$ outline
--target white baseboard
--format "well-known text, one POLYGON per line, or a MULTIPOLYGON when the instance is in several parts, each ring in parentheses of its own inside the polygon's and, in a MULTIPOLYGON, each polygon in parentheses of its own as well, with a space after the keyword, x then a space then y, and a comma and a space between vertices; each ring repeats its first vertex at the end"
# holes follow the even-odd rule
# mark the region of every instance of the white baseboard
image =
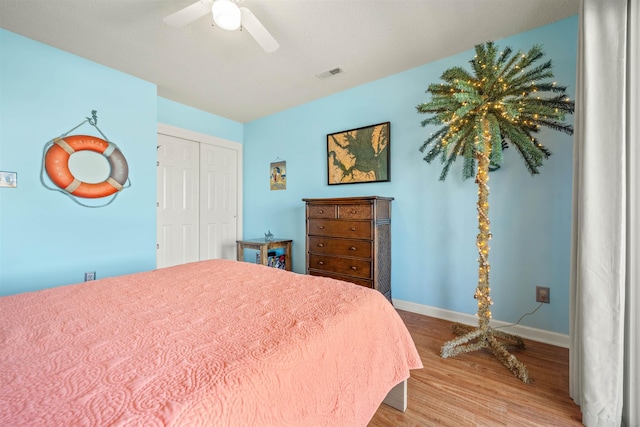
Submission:
MULTIPOLYGON (((477 325, 477 316, 452 311, 401 300, 393 299, 393 304, 395 308, 436 318, 469 325, 477 325)), ((520 325, 516 325, 502 330, 527 339, 565 348, 569 348, 570 339, 568 335, 520 325)), ((508 325, 509 323, 500 321, 492 320, 490 325, 494 327, 508 325)))

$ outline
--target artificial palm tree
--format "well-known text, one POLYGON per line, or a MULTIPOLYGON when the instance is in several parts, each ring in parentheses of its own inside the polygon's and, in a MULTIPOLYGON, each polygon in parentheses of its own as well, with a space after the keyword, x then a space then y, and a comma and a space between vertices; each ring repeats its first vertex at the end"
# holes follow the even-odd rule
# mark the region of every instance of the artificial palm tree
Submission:
POLYGON ((478 283, 474 296, 478 303, 478 328, 455 324, 454 331, 459 337, 444 344, 440 355, 445 358, 489 347, 497 358, 526 384, 529 380, 527 368, 507 351, 507 345, 524 346, 521 338, 493 329, 490 325, 492 300, 490 296, 489 277, 490 265, 488 259, 490 234, 488 176, 490 169, 501 166, 503 148, 513 146, 521 155, 530 174, 538 174, 543 162, 552 153, 533 136, 543 126, 569 134, 573 134, 573 126, 564 123, 565 113, 574 113, 574 104, 566 95, 566 88, 544 80, 552 78, 551 61, 536 65, 544 55, 542 47, 535 45, 525 54, 506 48, 500 53, 492 41, 475 47, 476 55, 470 62, 472 69, 471 73, 457 66, 446 70, 442 76, 443 83, 431 84, 426 91, 432 94, 431 100, 416 107, 419 113, 432 113, 431 117, 422 121, 422 125, 443 125, 440 129, 429 137, 420 148, 421 153, 429 148, 424 159, 428 163, 439 157, 444 165, 439 180, 445 180, 451 166, 459 156, 463 159, 463 179, 474 176, 478 187, 477 209, 479 233, 475 241, 479 255, 478 283))

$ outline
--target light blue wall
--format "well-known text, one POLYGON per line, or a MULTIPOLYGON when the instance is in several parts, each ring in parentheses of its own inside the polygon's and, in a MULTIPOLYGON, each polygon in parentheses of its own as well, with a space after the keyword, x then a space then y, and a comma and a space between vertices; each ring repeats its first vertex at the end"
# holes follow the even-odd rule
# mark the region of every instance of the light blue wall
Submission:
MULTIPOLYGON (((0 188, 0 295, 82 281, 84 271, 97 271, 98 278, 155 268, 156 123, 163 123, 244 143, 244 237, 261 236, 267 230, 294 239, 294 271, 304 272, 304 197, 335 197, 371 194, 396 197, 393 206, 393 294, 396 299, 472 314, 477 310, 472 296, 477 280, 475 185, 472 180, 462 182, 457 167, 444 183, 438 181, 439 164, 426 165, 417 149, 431 130, 420 127, 423 116, 416 113, 415 106, 427 100, 426 87, 451 66, 467 66, 471 51, 429 64, 243 125, 157 96, 155 85, 0 29, 0 170, 18 172, 18 189, 0 188), (112 205, 99 209, 82 208, 58 193, 46 190, 39 181, 44 143, 75 126, 94 109, 98 111, 99 127, 120 146, 130 165, 133 186, 122 193, 112 205), (391 121, 391 183, 327 186, 326 181, 326 134, 385 121, 391 121), (269 191, 269 163, 277 158, 287 160, 287 191, 269 191)), ((540 138, 554 153, 537 177, 529 176, 514 150, 506 150, 506 165, 490 176, 492 233, 491 270, 494 319, 513 321, 534 307, 535 285, 551 286, 551 302, 522 324, 568 334, 568 300, 572 137, 544 130, 540 138)), ((577 16, 497 42, 525 50, 533 44, 542 44, 553 63, 558 82, 568 85, 570 97, 574 94, 577 35, 577 16)), ((82 132, 96 133, 85 125, 82 132)))
MULTIPOLYGON (((305 271, 305 219, 303 198, 375 195, 394 197, 392 221, 392 282, 393 298, 474 315, 477 308, 473 295, 477 282, 477 254, 475 244, 477 221, 475 208, 477 189, 473 179, 462 181, 459 166, 452 169, 446 182, 438 182, 441 166, 424 162, 418 148, 434 129, 421 128, 420 121, 427 117, 417 113, 415 106, 428 100, 425 90, 430 83, 439 81, 443 71, 453 66, 468 67, 468 60, 474 56, 472 50, 364 85, 246 124, 244 130, 244 234, 245 238, 258 237, 270 229, 276 236, 294 239, 293 259, 294 271, 305 271), (391 121, 391 182, 327 186, 326 134, 385 121, 391 121), (269 191, 269 163, 278 157, 287 161, 287 190, 269 191)), ((535 308, 535 286, 551 286, 551 303, 543 306, 535 315, 524 319, 521 324, 568 334, 568 318, 571 206, 572 137, 556 132, 542 131, 539 139, 554 152, 537 177, 530 176, 514 148, 505 151, 505 166, 490 175, 490 215, 493 237, 491 244, 491 283, 494 319, 511 322, 535 308)), ((542 44, 553 63, 557 82, 569 86, 569 95, 573 96, 575 88, 578 17, 572 17, 498 42, 500 46, 508 46, 526 51, 534 44, 542 44)))
POLYGON ((236 142, 242 143, 243 139, 243 124, 238 122, 215 115, 160 97, 158 99, 158 122, 186 129, 236 142))
MULTIPOLYGON (((0 295, 9 294, 83 281, 85 271, 96 271, 98 278, 155 268, 155 234, 157 98, 155 85, 4 30, 0 30, 0 170, 18 172, 18 188, 0 188, 0 295), (83 208, 64 195, 45 189, 40 181, 43 148, 48 141, 66 132, 90 115, 91 110, 97 110, 99 127, 109 139, 119 145, 129 164, 132 186, 124 190, 110 206, 97 209, 83 208)), ((84 125, 72 134, 99 135, 93 127, 84 125)))

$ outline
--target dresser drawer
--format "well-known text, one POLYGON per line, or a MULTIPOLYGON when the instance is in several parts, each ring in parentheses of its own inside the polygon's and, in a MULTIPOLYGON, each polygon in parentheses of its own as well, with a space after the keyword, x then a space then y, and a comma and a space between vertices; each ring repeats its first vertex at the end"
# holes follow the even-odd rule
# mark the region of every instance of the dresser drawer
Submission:
POLYGON ((308 251, 321 254, 329 254, 355 257, 368 258, 372 257, 372 241, 340 239, 316 236, 310 236, 308 240, 308 251))
POLYGON ((337 218, 337 205, 332 205, 322 204, 318 205, 308 204, 307 210, 308 218, 333 219, 337 218))
POLYGON ((325 271, 352 276, 360 278, 371 278, 371 261, 356 259, 338 257, 309 253, 308 258, 308 267, 309 269, 325 271))
POLYGON ((322 219, 308 219, 308 231, 309 235, 335 237, 353 238, 362 239, 372 239, 372 223, 369 221, 349 221, 322 219))
POLYGON ((352 277, 338 275, 330 272, 317 270, 312 270, 308 273, 313 276, 318 276, 327 277, 356 284, 362 286, 369 288, 373 288, 374 286, 372 280, 363 279, 352 277))
POLYGON ((373 218, 373 206, 369 204, 362 204, 358 205, 338 205, 338 219, 364 219, 368 220, 373 218))

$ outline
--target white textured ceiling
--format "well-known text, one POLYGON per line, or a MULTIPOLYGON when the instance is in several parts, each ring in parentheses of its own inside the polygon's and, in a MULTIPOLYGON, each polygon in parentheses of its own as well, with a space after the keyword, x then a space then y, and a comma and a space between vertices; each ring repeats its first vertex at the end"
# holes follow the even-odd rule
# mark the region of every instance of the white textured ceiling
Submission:
POLYGON ((163 17, 191 4, 196 0, 0 0, 0 27, 157 84, 158 95, 239 122, 247 122, 365 83, 470 49, 486 40, 496 40, 556 21, 578 13, 579 0, 243 0, 241 5, 249 8, 279 42, 280 47, 275 53, 265 53, 246 31, 226 31, 213 26, 210 14, 181 29, 171 28, 162 21, 163 17), (344 68, 344 74, 321 80, 315 75, 337 67, 344 68))

